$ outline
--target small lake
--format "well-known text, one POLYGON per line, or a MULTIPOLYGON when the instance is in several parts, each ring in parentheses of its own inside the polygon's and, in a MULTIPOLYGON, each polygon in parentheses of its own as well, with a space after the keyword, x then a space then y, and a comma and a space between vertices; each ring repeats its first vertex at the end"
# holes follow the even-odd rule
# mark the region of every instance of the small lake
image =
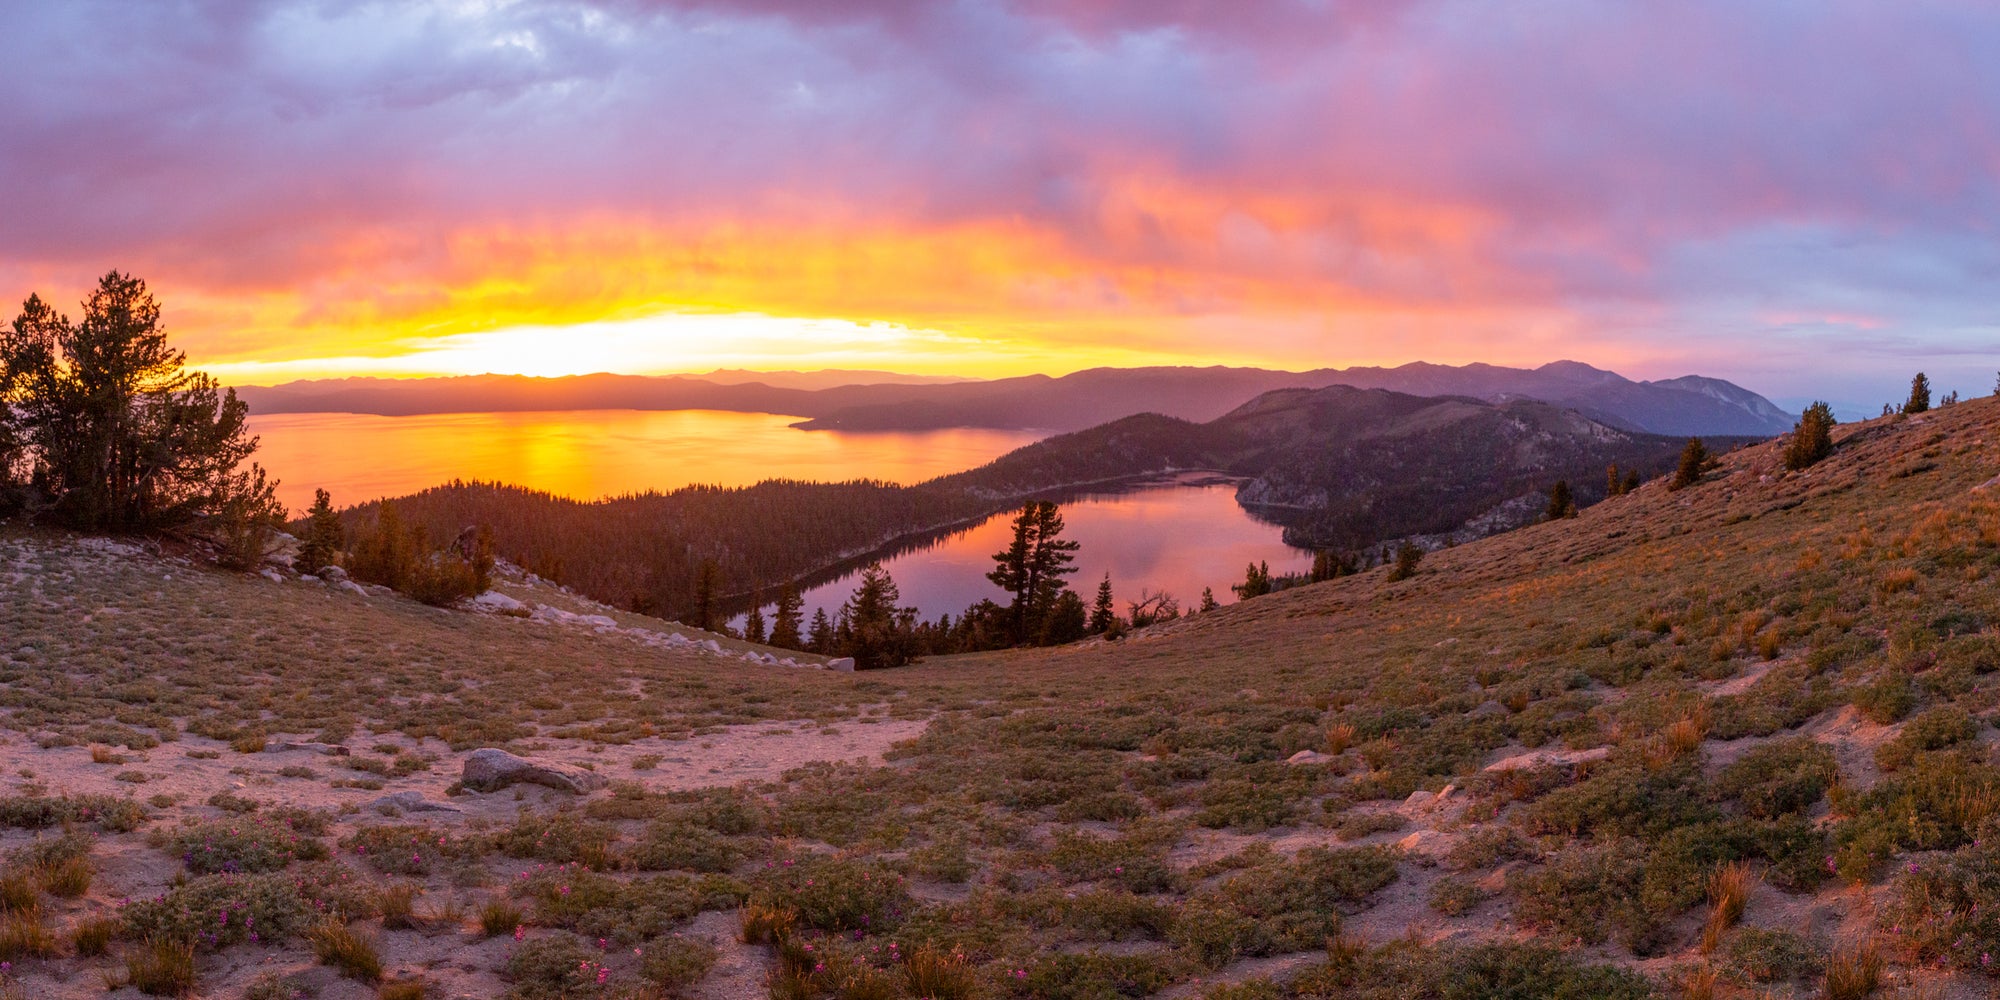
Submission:
MULTIPOLYGON (((910 484, 981 465, 1039 438, 1033 431, 956 430, 864 433, 794 430, 795 417, 713 411, 642 411, 610 410, 386 416, 328 413, 251 416, 249 430, 262 438, 255 458, 280 481, 279 498, 296 513, 310 504, 315 487, 329 490, 337 507, 414 492, 455 479, 500 481, 582 499, 702 484, 741 486, 772 478, 831 481, 865 478, 910 484)), ((1081 543, 1070 585, 1090 601, 1103 574, 1110 571, 1120 612, 1144 590, 1170 592, 1185 610, 1197 608, 1204 585, 1228 604, 1248 562, 1268 561, 1273 573, 1303 572, 1311 556, 1282 544, 1279 527, 1254 519, 1235 502, 1233 484, 1214 475, 1192 474, 1115 492, 1077 495, 1063 502, 1067 537, 1081 543)), ((1009 542, 1009 512, 884 559, 907 604, 932 621, 945 612, 955 617, 976 600, 1004 597, 986 578, 994 554, 1009 542)), ((856 585, 850 573, 804 593, 807 617, 819 607, 834 615, 856 585)))
MULTIPOLYGON (((1119 614, 1144 590, 1169 592, 1186 613, 1199 607, 1202 587, 1210 587, 1221 604, 1235 601, 1230 585, 1241 582, 1248 562, 1267 561, 1274 575, 1309 571, 1313 555, 1282 544, 1279 527, 1254 518, 1236 503, 1234 484, 1206 474, 1195 474, 1115 492, 1078 495, 1062 503, 1066 538, 1080 542, 1069 584, 1090 603, 1105 572, 1110 572, 1119 614)), ((922 547, 882 560, 898 587, 903 605, 916 607, 927 621, 947 613, 955 619, 970 605, 987 597, 1005 605, 1007 597, 984 577, 995 565, 992 556, 1010 543, 1012 511, 922 547)), ((855 589, 857 571, 811 588, 802 595, 808 621, 816 608, 833 617, 855 589)))
POLYGON ((798 430, 788 426, 800 418, 781 415, 690 410, 670 411, 597 410, 384 416, 342 413, 252 415, 247 427, 262 440, 254 459, 280 481, 279 498, 293 513, 310 506, 315 488, 328 489, 337 507, 411 493, 456 479, 506 482, 582 500, 702 484, 743 487, 772 477, 833 482, 868 477, 907 485, 978 466, 1040 438, 1036 432, 969 429, 867 433, 798 430))

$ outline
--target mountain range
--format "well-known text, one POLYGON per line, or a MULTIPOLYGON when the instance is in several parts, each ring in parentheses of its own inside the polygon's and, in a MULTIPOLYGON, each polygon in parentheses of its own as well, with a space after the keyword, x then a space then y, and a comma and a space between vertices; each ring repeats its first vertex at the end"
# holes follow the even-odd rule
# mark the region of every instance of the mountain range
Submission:
POLYGON ((803 430, 912 431, 964 427, 1076 431, 1144 412, 1203 423, 1221 417, 1261 394, 1280 389, 1316 389, 1340 385, 1429 397, 1460 396, 1496 403, 1533 399, 1570 409, 1611 428, 1652 434, 1768 437, 1789 430, 1793 418, 1760 395, 1723 380, 1693 375, 1658 381, 1637 381, 1575 361, 1557 361, 1530 370, 1483 364, 1452 366, 1419 362, 1392 368, 1323 369, 1305 372, 1223 367, 1097 368, 1058 377, 1035 375, 987 381, 942 382, 858 371, 852 377, 885 379, 824 387, 818 373, 774 373, 763 381, 740 381, 748 373, 718 372, 706 377, 597 374, 556 378, 490 375, 408 380, 341 379, 238 389, 253 413, 346 412, 394 415, 427 413, 586 409, 710 409, 800 416, 803 430))

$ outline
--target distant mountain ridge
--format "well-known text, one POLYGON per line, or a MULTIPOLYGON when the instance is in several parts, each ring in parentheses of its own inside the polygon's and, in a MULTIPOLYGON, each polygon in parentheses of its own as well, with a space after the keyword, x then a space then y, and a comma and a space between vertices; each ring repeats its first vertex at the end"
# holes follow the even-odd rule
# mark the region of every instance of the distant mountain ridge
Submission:
POLYGON ((1592 419, 1623 430, 1666 435, 1772 436, 1789 430, 1793 418, 1760 395, 1720 379, 1692 375, 1645 383, 1575 361, 1556 361, 1530 370, 1475 363, 1459 367, 1417 362, 1393 368, 1365 367, 1294 372, 1222 367, 1097 368, 1058 377, 1035 375, 987 381, 898 381, 811 388, 818 373, 772 373, 783 385, 738 380, 755 373, 717 372, 717 378, 599 374, 551 379, 492 375, 418 380, 348 379, 238 389, 254 413, 349 412, 395 415, 427 413, 583 409, 707 409, 799 415, 802 429, 910 431, 966 427, 1075 431, 1148 411, 1199 423, 1214 420, 1268 391, 1344 385, 1421 396, 1461 396, 1497 403, 1528 398, 1575 410, 1592 419))

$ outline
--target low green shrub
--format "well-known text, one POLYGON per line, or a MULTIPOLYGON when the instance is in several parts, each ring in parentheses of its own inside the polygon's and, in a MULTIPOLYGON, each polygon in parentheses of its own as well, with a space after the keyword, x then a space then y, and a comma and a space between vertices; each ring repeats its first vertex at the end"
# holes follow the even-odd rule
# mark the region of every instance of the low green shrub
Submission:
POLYGON ((1746 812, 1753 816, 1766 818, 1803 812, 1819 801, 1838 775, 1838 768, 1832 750, 1807 736, 1773 740, 1752 748, 1741 758, 1723 769, 1715 782, 1716 794, 1738 801, 1746 812))
POLYGON ((1877 748, 1876 761, 1881 770, 1893 772, 1906 767, 1919 753, 1943 749, 1973 739, 1977 731, 1977 724, 1967 712, 1955 706, 1940 706, 1928 710, 1909 720, 1895 738, 1877 748))
POLYGON ((320 860, 329 856, 325 845, 316 838, 303 834, 289 821, 275 816, 242 816, 221 820, 206 821, 181 828, 170 835, 169 846, 179 856, 189 871, 199 874, 269 872, 279 870, 298 860, 320 860))
POLYGON ((830 932, 859 930, 878 933, 891 930, 914 906, 903 876, 879 864, 824 856, 809 856, 776 862, 753 877, 751 899, 770 908, 795 910, 798 926, 830 932))

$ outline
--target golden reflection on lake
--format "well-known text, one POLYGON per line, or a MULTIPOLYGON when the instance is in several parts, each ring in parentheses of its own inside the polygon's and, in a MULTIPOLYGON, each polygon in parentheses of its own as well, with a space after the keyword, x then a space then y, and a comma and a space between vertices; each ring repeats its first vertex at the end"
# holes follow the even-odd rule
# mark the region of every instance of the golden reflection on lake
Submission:
POLYGON ((406 494, 456 479, 506 482, 581 499, 705 484, 741 486, 772 478, 830 481, 866 478, 909 484, 978 466, 1042 436, 1034 432, 969 429, 868 433, 798 430, 788 426, 799 417, 735 412, 597 410, 383 416, 342 413, 252 415, 248 429, 262 439, 255 459, 280 481, 279 499, 296 513, 310 504, 316 487, 329 490, 337 507, 406 494))

